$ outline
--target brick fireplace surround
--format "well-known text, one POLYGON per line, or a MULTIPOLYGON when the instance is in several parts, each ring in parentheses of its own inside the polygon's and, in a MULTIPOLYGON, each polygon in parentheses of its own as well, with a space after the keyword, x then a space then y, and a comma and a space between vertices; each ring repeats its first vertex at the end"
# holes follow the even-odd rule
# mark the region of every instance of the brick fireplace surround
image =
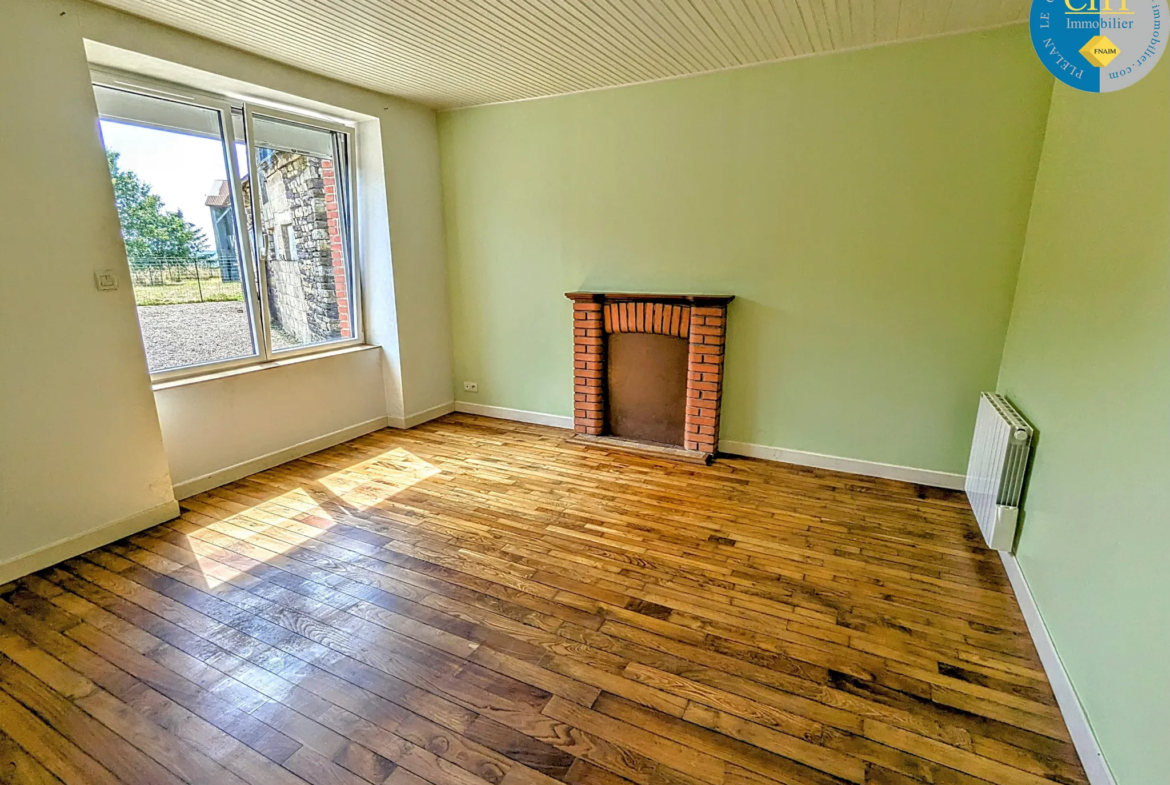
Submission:
POLYGON ((717 451, 722 385, 727 306, 734 296, 574 292, 565 294, 574 304, 574 424, 577 433, 597 437, 608 435, 606 391, 607 387, 606 347, 608 335, 626 332, 660 334, 687 340, 686 409, 682 449, 709 461, 717 451))

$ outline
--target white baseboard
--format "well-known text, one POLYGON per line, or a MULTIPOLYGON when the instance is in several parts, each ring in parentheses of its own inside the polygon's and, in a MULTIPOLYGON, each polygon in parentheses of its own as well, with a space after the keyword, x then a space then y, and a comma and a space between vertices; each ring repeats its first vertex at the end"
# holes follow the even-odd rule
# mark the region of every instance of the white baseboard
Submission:
POLYGON ((1089 721, 1060 658, 1016 557, 1010 553, 1001 551, 1000 555, 1030 633, 1082 764, 1091 785, 1117 785, 1102 753, 1089 721))
POLYGON ((415 414, 404 417, 397 417, 391 416, 387 418, 388 425, 393 428, 404 429, 411 428, 455 411, 455 403, 452 401, 432 407, 415 414))
POLYGON ((0 563, 0 585, 87 552, 177 517, 180 513, 178 502, 172 500, 111 523, 100 526, 42 547, 28 553, 0 563))
POLYGON ((175 497, 181 500, 259 472, 372 432, 387 427, 387 416, 374 418, 240 463, 185 481, 174 486, 175 497))
POLYGON ((934 487, 963 490, 965 475, 835 456, 797 450, 726 440, 721 440, 719 446, 721 452, 731 454, 878 478, 896 480, 934 487))
POLYGON ((455 406, 455 411, 502 419, 567 429, 572 429, 574 425, 572 417, 548 414, 537 412, 456 401, 455 406))
MULTIPOLYGON (((964 482, 964 475, 840 457, 734 441, 720 440, 720 452, 873 477, 897 480, 935 487, 962 490, 964 482)), ((569 429, 573 428, 573 417, 455 401, 455 411, 502 419, 569 429)))

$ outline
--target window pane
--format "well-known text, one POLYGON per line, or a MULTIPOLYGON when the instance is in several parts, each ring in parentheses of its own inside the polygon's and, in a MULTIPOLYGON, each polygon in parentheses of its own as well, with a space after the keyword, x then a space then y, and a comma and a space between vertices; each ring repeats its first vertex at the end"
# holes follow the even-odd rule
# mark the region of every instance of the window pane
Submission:
POLYGON ((101 118, 101 129, 109 163, 150 372, 155 373, 181 367, 254 356, 257 352, 239 250, 240 246, 219 111, 98 86, 94 88, 101 118))
POLYGON ((261 218, 257 244, 265 272, 272 347, 276 352, 355 336, 353 315, 346 190, 343 134, 255 115, 252 130, 257 160, 257 176, 245 178, 245 196, 250 196, 254 179, 257 183, 261 218))

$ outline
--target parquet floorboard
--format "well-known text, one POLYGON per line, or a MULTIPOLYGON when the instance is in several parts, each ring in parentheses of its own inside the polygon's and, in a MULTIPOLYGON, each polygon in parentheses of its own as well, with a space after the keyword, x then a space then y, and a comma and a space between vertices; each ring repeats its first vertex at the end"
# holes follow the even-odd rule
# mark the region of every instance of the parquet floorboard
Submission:
POLYGON ((1087 783, 998 558, 984 547, 961 494, 735 457, 703 467, 577 442, 560 430, 452 414, 409 431, 380 431, 183 501, 180 518, 0 588, 0 783, 387 785, 1030 785, 1087 783))

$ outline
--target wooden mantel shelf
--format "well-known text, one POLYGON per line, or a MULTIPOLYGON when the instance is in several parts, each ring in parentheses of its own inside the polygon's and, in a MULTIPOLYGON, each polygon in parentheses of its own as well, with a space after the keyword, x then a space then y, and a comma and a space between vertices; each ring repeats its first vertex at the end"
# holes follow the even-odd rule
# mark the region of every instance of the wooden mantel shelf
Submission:
POLYGON ((709 306, 726 307, 728 303, 735 299, 735 295, 693 294, 628 293, 579 291, 566 293, 567 298, 576 302, 653 302, 689 303, 698 306, 709 306))

